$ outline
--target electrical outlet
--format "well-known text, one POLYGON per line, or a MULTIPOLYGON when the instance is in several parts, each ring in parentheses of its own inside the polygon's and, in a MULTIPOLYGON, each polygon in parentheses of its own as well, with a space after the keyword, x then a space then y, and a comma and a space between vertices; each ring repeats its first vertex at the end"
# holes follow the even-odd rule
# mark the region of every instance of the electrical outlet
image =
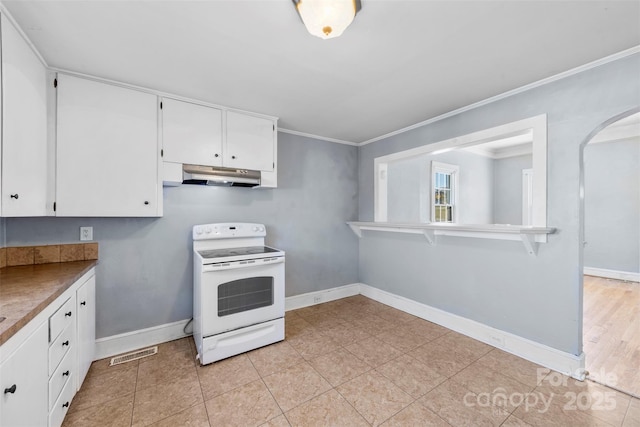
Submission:
POLYGON ((80 240, 83 241, 92 241, 93 239, 93 227, 80 227, 80 240))
POLYGON ((322 297, 320 296, 315 296, 313 300, 315 305, 316 304, 317 304, 321 302, 322 301, 322 297))

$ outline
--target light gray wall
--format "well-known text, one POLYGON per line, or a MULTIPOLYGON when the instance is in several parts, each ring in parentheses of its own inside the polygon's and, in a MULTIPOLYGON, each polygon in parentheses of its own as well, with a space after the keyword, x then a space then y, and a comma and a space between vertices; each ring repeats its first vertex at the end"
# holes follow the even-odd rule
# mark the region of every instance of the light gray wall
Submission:
POLYGON ((5 233, 6 235, 5 226, 5 218, 0 217, 0 248, 5 247, 5 233))
POLYGON ((414 222, 427 222, 430 216, 428 209, 430 201, 429 167, 426 159, 422 156, 389 163, 387 173, 387 218, 389 222, 409 223, 414 222))
POLYGON ((434 155, 428 154, 389 163, 387 174, 388 187, 387 214, 388 222, 430 222, 432 161, 446 163, 459 166, 458 222, 469 224, 485 224, 493 222, 493 159, 462 151, 452 151, 434 155))
POLYGON ((522 224, 522 170, 532 168, 532 155, 524 155, 494 160, 494 211, 494 223, 501 224, 522 224))
POLYGON ((559 230, 549 237, 549 242, 540 246, 537 257, 528 256, 520 242, 438 236, 436 247, 429 246, 422 236, 365 231, 360 242, 359 260, 361 282, 412 299, 549 346, 565 352, 580 354, 582 350, 582 254, 580 241, 579 216, 580 144, 599 126, 612 117, 640 106, 640 55, 635 55, 559 80, 362 147, 359 160, 359 216, 362 221, 373 221, 373 158, 447 139, 541 114, 548 114, 548 225, 559 230))
POLYGON ((640 269, 640 137, 636 139, 603 143, 589 144, 585 147, 584 159, 585 167, 585 237, 587 244, 584 251, 584 266, 589 267, 639 273, 640 269))
POLYGON ((164 218, 6 218, 7 245, 12 246, 79 241, 79 226, 94 226, 94 239, 99 242, 100 258, 97 270, 97 338, 104 337, 190 318, 192 314, 192 254, 191 227, 196 224, 237 221, 263 223, 267 226, 267 243, 286 251, 286 295, 290 296, 358 282, 358 241, 344 221, 357 219, 357 148, 279 133, 278 189, 258 189, 185 186, 164 189, 164 218))

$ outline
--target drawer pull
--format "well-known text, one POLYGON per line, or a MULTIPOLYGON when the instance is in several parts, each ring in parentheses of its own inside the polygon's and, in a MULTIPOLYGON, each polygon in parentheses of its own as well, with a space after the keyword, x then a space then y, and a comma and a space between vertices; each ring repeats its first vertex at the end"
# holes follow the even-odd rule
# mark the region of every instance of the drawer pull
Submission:
POLYGON ((66 402, 62 405, 63 408, 68 407, 69 407, 69 403, 68 401, 66 402))
POLYGON ((86 305, 86 301, 82 301, 80 304, 80 305, 85 306, 86 305))
POLYGON ((11 197, 10 198, 17 200, 19 199, 19 195, 17 194, 13 194, 9 196, 11 197))
POLYGON ((62 373, 62 376, 69 376, 70 372, 68 369, 67 371, 62 373))
POLYGON ((62 346, 68 346, 69 344, 69 340, 62 342, 62 346))
POLYGON ((70 317, 72 314, 72 312, 70 311, 66 313, 65 312, 65 317, 70 317))
POLYGON ((4 394, 11 393, 11 394, 15 393, 17 386, 16 388, 16 384, 15 384, 8 388, 5 388, 4 393, 4 394))

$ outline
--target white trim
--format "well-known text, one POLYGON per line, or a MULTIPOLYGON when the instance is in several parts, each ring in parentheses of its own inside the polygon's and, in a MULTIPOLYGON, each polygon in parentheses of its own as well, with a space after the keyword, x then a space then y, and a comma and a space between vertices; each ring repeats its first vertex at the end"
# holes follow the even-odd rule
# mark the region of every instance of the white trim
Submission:
POLYGON ((362 146, 406 132, 469 111, 509 97, 562 79, 615 61, 635 54, 640 53, 640 45, 634 47, 605 57, 574 68, 520 87, 466 106, 462 107, 404 128, 361 142, 359 145, 362 146))
POLYGON ((640 273, 614 270, 600 268, 590 267, 585 266, 583 272, 586 275, 613 279, 625 281, 640 282, 640 273))
POLYGON ((533 143, 532 166, 537 177, 533 183, 533 213, 532 224, 538 227, 546 227, 547 213, 547 118, 546 113, 536 116, 512 122, 452 138, 381 156, 374 159, 374 218, 376 222, 387 218, 387 197, 379 197, 378 193, 387 186, 386 174, 382 174, 383 167, 388 163, 429 154, 433 155, 480 144, 498 139, 531 133, 533 143))
POLYGON ((44 58, 14 18, 3 3, 0 0, 0 13, 6 16, 8 20, 14 27, 40 61, 46 68, 48 65, 44 58))
POLYGON ((522 169, 522 224, 526 226, 532 226, 533 210, 533 168, 528 168, 526 169, 522 169))
POLYGON ((279 128, 278 131, 281 132, 299 136, 330 142, 335 143, 352 146, 359 146, 359 143, 352 142, 333 138, 297 131, 283 128, 279 128))
MULTIPOLYGON (((153 327, 102 338, 96 340, 95 360, 111 357, 124 353, 178 339, 192 335, 184 333, 184 329, 189 319, 178 321, 153 327)), ((285 298, 285 310, 287 311, 343 298, 360 294, 359 284, 350 284, 343 286, 289 297, 285 298)))
POLYGON ((640 125, 636 124, 631 124, 624 126, 614 126, 612 125, 604 129, 600 132, 592 139, 590 140, 589 144, 596 144, 608 142, 615 142, 625 140, 635 140, 636 142, 640 141, 640 125))
POLYGON ((360 284, 356 283, 319 291, 302 294, 285 298, 285 311, 293 310, 326 302, 357 295, 360 293, 360 284))
POLYGON ((460 167, 457 165, 431 160, 430 177, 431 186, 430 197, 430 221, 433 223, 446 223, 450 221, 435 221, 435 214, 436 202, 435 197, 436 183, 435 177, 436 173, 450 175, 451 180, 449 189, 451 193, 449 206, 450 205, 452 209, 452 219, 450 223, 457 224, 459 216, 458 213, 459 202, 458 197, 459 190, 458 186, 460 167))
POLYGON ((190 335, 183 332, 184 328, 189 321, 189 319, 178 321, 153 327, 134 331, 98 339, 96 339, 95 354, 95 360, 113 356, 166 342, 185 337, 190 335))
POLYGON ((576 356, 527 339, 451 313, 375 288, 365 284, 360 284, 360 293, 367 297, 405 312, 440 325, 457 332, 553 370, 581 380, 585 378, 585 364, 584 353, 576 356))
MULTIPOLYGON (((387 305, 455 331, 530 361, 581 380, 585 378, 585 363, 584 354, 573 355, 527 339, 451 313, 384 291, 362 283, 355 283, 324 290, 288 297, 285 301, 286 311, 297 309, 360 294, 387 305)), ((176 322, 96 340, 96 360, 155 345, 188 336, 182 331, 188 320, 176 322)))

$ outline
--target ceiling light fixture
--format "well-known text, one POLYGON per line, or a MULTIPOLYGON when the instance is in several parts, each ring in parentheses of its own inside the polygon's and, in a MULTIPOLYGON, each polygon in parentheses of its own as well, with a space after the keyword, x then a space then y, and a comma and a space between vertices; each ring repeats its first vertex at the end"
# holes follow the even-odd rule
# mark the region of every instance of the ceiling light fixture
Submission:
POLYGON ((361 4, 360 0, 292 0, 303 22, 310 34, 325 39, 334 38, 340 36, 343 32, 352 22, 356 14, 361 8, 361 4))

